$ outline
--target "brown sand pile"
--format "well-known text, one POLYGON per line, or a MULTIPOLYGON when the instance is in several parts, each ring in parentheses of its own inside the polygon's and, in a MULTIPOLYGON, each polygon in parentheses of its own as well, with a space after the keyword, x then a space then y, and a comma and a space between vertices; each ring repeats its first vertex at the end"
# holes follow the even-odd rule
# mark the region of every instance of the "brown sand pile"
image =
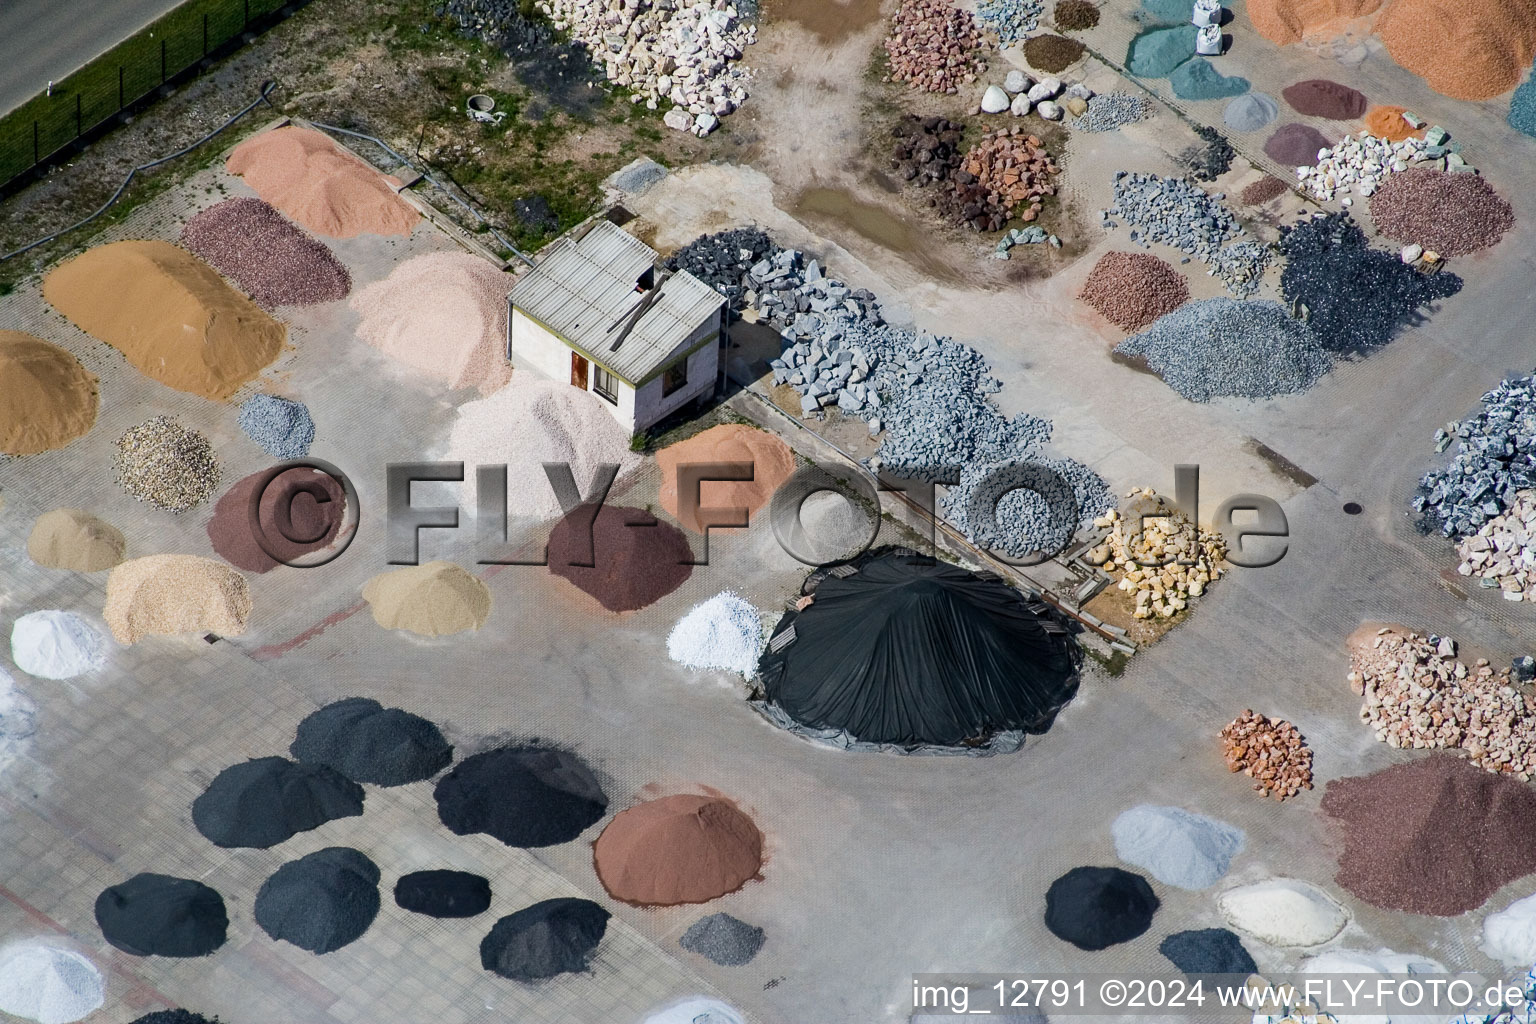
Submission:
POLYGON ((1391 57, 1401 66, 1419 76, 1435 91, 1460 100, 1484 100, 1514 89, 1536 56, 1536 0, 1393 0, 1375 26, 1391 57))
POLYGON ((1382 0, 1249 0, 1247 10, 1255 28, 1269 40, 1281 45, 1299 42, 1305 37, 1337 34, 1349 20, 1374 14, 1381 6, 1382 0))
POLYGON ((719 797, 676 795, 639 804, 616 815, 594 843, 594 864, 600 880, 612 898, 635 905, 656 906, 703 903, 740 889, 747 881, 760 877, 764 838, 751 819, 730 801, 719 797))
POLYGON ((1375 906, 1421 914, 1454 916, 1476 908, 1507 883, 1536 872, 1536 846, 1529 839, 1536 830, 1536 791, 1510 777, 1487 773, 1451 754, 1435 754, 1367 776, 1330 781, 1321 804, 1323 812, 1341 823, 1346 841, 1335 880, 1345 889, 1375 906))
POLYGON ((27 542, 27 552, 33 562, 43 567, 81 572, 95 572, 113 568, 123 561, 126 550, 126 540, 119 530, 87 511, 70 508, 61 508, 45 513, 36 520, 27 542))
POLYGON ((113 569, 108 579, 104 618, 118 641, 128 646, 148 635, 171 635, 185 633, 211 633, 226 637, 244 634, 252 605, 248 584, 242 575, 221 562, 200 556, 171 554, 151 556, 125 561, 113 569))
POLYGON ((1378 105, 1370 108, 1363 120, 1363 130, 1372 136, 1392 142, 1399 142, 1408 138, 1422 136, 1424 129, 1415 129, 1401 116, 1408 108, 1400 106, 1378 105))
POLYGON ((491 596, 486 584, 457 565, 446 561, 433 561, 383 573, 372 578, 363 587, 362 594, 378 624, 387 629, 398 629, 432 637, 479 629, 486 622, 491 606, 491 596))
POLYGON ((206 530, 215 552, 239 569, 257 573, 266 573, 281 564, 291 564, 331 545, 340 534, 346 515, 345 490, 333 476, 308 467, 291 468, 273 476, 266 470, 241 479, 220 498, 206 530), (260 503, 256 529, 251 522, 252 503, 259 499, 260 503))
POLYGON ((226 163, 226 170, 243 178, 264 200, 313 233, 336 238, 348 238, 363 234, 409 235, 419 218, 418 213, 395 193, 400 181, 382 174, 317 130, 286 126, 251 137, 232 152, 226 163))
POLYGON ((231 288, 212 268, 181 248, 164 241, 126 241, 97 246, 54 269, 44 280, 43 296, 72 323, 118 350, 142 373, 174 389, 213 399, 226 399, 275 360, 283 346, 287 329, 244 295, 231 288))
POLYGON ((88 432, 95 423, 98 401, 97 380, 68 352, 23 332, 0 331, 0 454, 27 455, 58 448, 88 432))
POLYGON ((691 438, 657 451, 656 460, 663 476, 659 497, 660 505, 684 526, 695 532, 704 532, 697 515, 683 517, 679 512, 678 468, 683 465, 701 463, 749 463, 753 465, 754 478, 749 481, 707 482, 700 485, 698 506, 702 509, 745 508, 753 515, 771 500, 773 493, 795 471, 795 457, 789 446, 773 434, 743 424, 725 424, 713 427, 691 438))

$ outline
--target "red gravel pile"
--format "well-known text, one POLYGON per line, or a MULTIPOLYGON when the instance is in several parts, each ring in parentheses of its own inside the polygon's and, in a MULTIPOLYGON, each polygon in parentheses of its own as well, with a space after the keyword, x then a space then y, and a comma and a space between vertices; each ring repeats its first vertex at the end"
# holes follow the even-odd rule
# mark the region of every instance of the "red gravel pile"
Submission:
POLYGON ((1396 241, 1416 243, 1445 256, 1462 256, 1493 246, 1514 223, 1513 210, 1482 177, 1468 173, 1447 173, 1425 168, 1417 168, 1389 176, 1369 201, 1370 214, 1378 230, 1396 241))
POLYGON ((670 593, 690 577, 694 557, 685 535, 677 527, 659 521, 643 510, 619 506, 602 505, 593 522, 590 504, 572 510, 554 526, 548 541, 548 568, 551 573, 566 579, 611 611, 628 611, 643 608, 670 593))
POLYGON ((1291 123, 1282 126, 1274 132, 1264 145, 1264 152, 1278 163, 1289 166, 1311 166, 1317 164, 1317 154, 1320 149, 1333 146, 1333 142, 1316 129, 1306 125, 1291 123))
POLYGON ((1364 94, 1343 84, 1324 79, 1314 79, 1297 83, 1283 90, 1282 95, 1287 102, 1301 114, 1339 120, 1360 118, 1366 113, 1368 102, 1364 94))
POLYGON ((1041 211, 1043 197, 1055 194, 1057 166, 1045 150, 1040 139, 1020 128, 1009 128, 987 133, 967 155, 961 168, 954 177, 960 207, 958 221, 977 230, 1000 231, 1020 205, 1026 207, 1017 215, 1024 221, 1034 221, 1041 211))
POLYGON ((1098 25, 1100 17, 1099 8, 1089 0, 1058 0, 1053 9, 1053 17, 1056 27, 1062 31, 1078 31, 1090 29, 1098 25))
POLYGON ((1081 58, 1086 48, 1081 42, 1059 35, 1046 34, 1032 37, 1024 44, 1024 55, 1028 64, 1035 69, 1053 74, 1063 71, 1081 58))
POLYGON ((1241 772, 1254 780, 1252 788, 1262 796, 1282 801, 1312 788, 1312 752, 1295 726, 1284 720, 1274 720, 1248 709, 1226 726, 1221 733, 1225 763, 1231 772, 1241 772))
POLYGON ((923 118, 913 114, 906 114, 893 129, 895 140, 892 150, 890 166, 903 180, 921 186, 948 181, 964 160, 961 149, 963 126, 942 117, 935 116, 923 118))
POLYGON ((987 66, 976 54, 986 44, 971 14, 956 7, 947 0, 903 0, 893 20, 892 30, 884 42, 891 68, 890 79, 907 82, 915 88, 927 91, 955 94, 960 86, 972 84, 987 66))
POLYGON ((324 244, 308 236, 288 222, 276 209, 260 199, 245 197, 226 200, 195 215, 182 228, 181 243, 265 306, 308 305, 343 299, 349 294, 351 282, 348 270, 324 244))
POLYGON ((1185 278, 1173 267, 1158 257, 1145 253, 1107 252, 1100 258, 1089 273, 1079 297, 1116 325, 1129 332, 1139 331, 1189 300, 1189 290, 1185 278))
POLYGON ((1536 870, 1536 790, 1509 777, 1487 773, 1450 754, 1435 754, 1367 776, 1329 782, 1321 805, 1324 813, 1340 822, 1346 842, 1335 881, 1354 895, 1380 908, 1451 917, 1479 907, 1499 888, 1536 870))
POLYGON ((345 492, 335 478, 306 467, 295 467, 270 478, 265 470, 238 481, 219 500, 206 530, 215 552, 236 568, 261 574, 333 544, 345 522, 345 492), (260 492, 259 526, 253 530, 250 507, 260 492))
POLYGON ((1259 206, 1283 195, 1288 191, 1288 185, 1283 181, 1270 175, 1265 177, 1245 187, 1240 194, 1240 201, 1246 206, 1259 206))

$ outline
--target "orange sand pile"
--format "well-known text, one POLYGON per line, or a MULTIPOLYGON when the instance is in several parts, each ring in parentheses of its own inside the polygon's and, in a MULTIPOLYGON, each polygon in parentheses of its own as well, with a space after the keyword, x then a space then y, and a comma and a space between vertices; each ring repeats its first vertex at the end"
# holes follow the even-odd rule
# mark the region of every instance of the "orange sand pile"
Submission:
POLYGON ((1383 0, 1248 0, 1247 9, 1255 28, 1266 38, 1281 45, 1299 42, 1309 36, 1337 34, 1348 21, 1375 13, 1381 6, 1383 0))
POLYGON ((234 149, 226 163, 226 170, 241 177, 261 198, 313 233, 335 238, 348 238, 363 234, 409 235, 420 215, 394 191, 400 181, 382 174, 332 142, 331 138, 313 129, 286 126, 254 136, 234 149))
POLYGON ((1459 100, 1484 100, 1514 89, 1536 56, 1536 0, 1392 0, 1375 26, 1391 57, 1404 68, 1422 77, 1433 90, 1459 100))
POLYGON ((1422 136, 1423 129, 1415 129, 1401 116, 1408 108, 1400 106, 1379 105, 1371 108, 1367 113, 1363 121, 1363 129, 1371 135, 1392 142, 1399 142, 1411 137, 1422 136))
POLYGON ((594 865, 604 888, 617 900, 641 906, 668 906, 703 903, 734 891, 760 875, 763 837, 753 821, 730 801, 720 797, 677 795, 642 803, 621 812, 606 827, 594 844, 594 865))
POLYGON ((0 454, 28 455, 59 448, 89 431, 95 422, 98 402, 97 380, 68 352, 23 332, 0 331, 0 454))
POLYGON ((754 479, 750 481, 706 482, 700 486, 699 509, 745 508, 753 514, 770 501, 774 492, 795 471, 795 458, 791 449, 779 438, 762 430, 740 424, 727 424, 711 428, 689 439, 660 450, 655 457, 664 477, 658 499, 662 507, 685 527, 696 532, 704 532, 697 515, 683 517, 680 513, 678 485, 678 467, 685 464, 702 463, 748 462, 754 465, 754 479))
POLYGON ((172 388, 212 399, 226 399, 275 360, 284 344, 287 328, 227 284, 217 273, 190 253, 164 241, 123 241, 95 247, 56 268, 44 279, 43 296, 76 326, 117 349, 142 373, 172 388))
POLYGON ((113 568, 108 578, 104 618, 118 641, 128 646, 148 635, 171 635, 185 633, 212 633, 226 637, 244 634, 252 604, 247 582, 242 575, 222 562, 194 555, 156 555, 126 561, 113 568))

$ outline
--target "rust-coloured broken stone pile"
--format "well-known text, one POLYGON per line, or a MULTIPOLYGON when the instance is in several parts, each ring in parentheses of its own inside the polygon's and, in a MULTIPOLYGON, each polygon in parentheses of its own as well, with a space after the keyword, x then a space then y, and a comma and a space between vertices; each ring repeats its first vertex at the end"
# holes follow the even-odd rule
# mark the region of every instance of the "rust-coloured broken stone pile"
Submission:
POLYGON ((987 133, 967 155, 961 168, 955 175, 956 193, 961 200, 960 213, 964 224, 981 231, 999 231, 1013 215, 1027 222, 1035 220, 1041 211, 1043 198, 1056 193, 1054 178, 1058 169, 1039 138, 1020 128, 1007 128, 987 133))
POLYGON ((1262 796, 1282 801, 1312 789, 1312 752, 1295 726, 1287 721, 1272 719, 1247 709, 1221 731, 1224 758, 1230 772, 1241 772, 1254 780, 1252 788, 1262 796))
POLYGON ((906 82, 921 91, 955 94, 961 86, 973 84, 986 66, 977 53, 985 44, 972 16, 946 0, 903 0, 893 20, 892 28, 884 43, 890 66, 890 80, 906 82))

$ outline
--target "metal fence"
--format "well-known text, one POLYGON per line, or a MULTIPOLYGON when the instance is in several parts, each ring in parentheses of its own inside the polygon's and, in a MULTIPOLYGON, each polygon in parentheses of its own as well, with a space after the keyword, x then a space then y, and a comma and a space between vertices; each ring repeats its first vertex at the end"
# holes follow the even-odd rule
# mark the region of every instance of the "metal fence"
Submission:
POLYGON ((15 189, 31 171, 45 166, 83 140, 110 128, 117 118, 151 98, 159 89, 190 77, 207 58, 221 56, 241 46, 249 34, 264 30, 301 6, 306 0, 189 0, 163 18, 0 119, 0 196, 15 189))

